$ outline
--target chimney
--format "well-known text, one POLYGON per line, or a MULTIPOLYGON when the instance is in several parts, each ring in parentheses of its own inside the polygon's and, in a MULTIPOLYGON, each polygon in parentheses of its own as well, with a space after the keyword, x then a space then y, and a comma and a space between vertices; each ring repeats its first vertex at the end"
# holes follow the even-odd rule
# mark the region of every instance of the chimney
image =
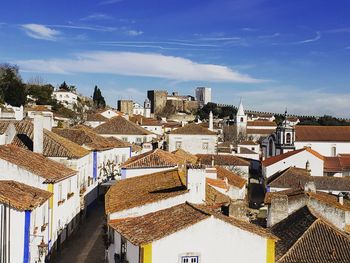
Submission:
POLYGON ((340 192, 338 195, 338 200, 339 204, 343 205, 344 203, 344 195, 340 192))
POLYGON ((215 165, 215 159, 213 155, 211 158, 211 166, 214 167, 215 165))
POLYGON ((35 113, 34 118, 33 145, 33 152, 39 153, 42 154, 43 152, 43 137, 44 139, 43 130, 43 118, 42 114, 36 114, 35 113))
POLYGON ((314 182, 310 181, 311 182, 307 182, 304 187, 304 191, 307 192, 311 192, 315 193, 316 191, 316 187, 314 182))
POLYGON ((213 115, 212 111, 210 111, 209 116, 209 130, 212 131, 213 131, 213 115))
POLYGON ((308 173, 311 174, 311 171, 310 164, 309 160, 307 160, 306 165, 305 167, 308 173))
POLYGON ((267 221, 267 226, 270 227, 281 221, 287 217, 288 217, 288 196, 286 195, 277 195, 272 197, 271 201, 271 205, 269 207, 267 221))

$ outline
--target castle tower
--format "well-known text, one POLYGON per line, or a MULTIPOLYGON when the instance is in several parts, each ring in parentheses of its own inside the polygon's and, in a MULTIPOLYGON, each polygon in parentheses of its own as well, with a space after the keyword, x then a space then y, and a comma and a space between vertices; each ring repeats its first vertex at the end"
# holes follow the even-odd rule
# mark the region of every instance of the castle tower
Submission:
POLYGON ((237 135, 238 136, 240 134, 244 136, 246 135, 247 123, 247 116, 244 111, 243 103, 241 98, 240 103, 237 112, 235 120, 237 135))
POLYGON ((149 99, 147 97, 144 102, 144 117, 149 118, 151 117, 151 103, 149 99))

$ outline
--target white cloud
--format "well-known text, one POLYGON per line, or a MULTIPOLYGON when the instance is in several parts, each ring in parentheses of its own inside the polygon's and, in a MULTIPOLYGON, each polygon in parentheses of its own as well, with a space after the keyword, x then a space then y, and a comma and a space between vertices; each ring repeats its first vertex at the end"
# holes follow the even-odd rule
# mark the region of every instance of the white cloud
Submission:
POLYGON ((314 38, 303 40, 295 43, 297 44, 301 44, 313 42, 317 41, 321 38, 321 34, 318 30, 316 33, 316 36, 314 38))
POLYGON ((84 17, 79 20, 83 21, 100 20, 110 20, 113 18, 110 16, 105 14, 99 13, 94 13, 96 14, 92 14, 84 17))
POLYGON ((121 75, 131 76, 152 77, 183 81, 193 81, 197 80, 201 81, 220 82, 260 83, 266 80, 256 79, 248 75, 242 74, 228 67, 214 64, 201 64, 182 57, 167 56, 155 53, 119 52, 114 52, 96 51, 79 54, 74 58, 70 59, 24 60, 14 62, 19 65, 22 70, 36 72, 56 73, 60 74, 83 73, 99 73, 121 75))
POLYGON ((56 38, 60 33, 59 31, 52 29, 44 25, 38 24, 25 24, 21 26, 25 31, 27 35, 31 37, 36 39, 49 40, 56 40, 56 38))
POLYGON ((128 30, 126 33, 131 36, 138 36, 143 34, 145 32, 141 31, 133 30, 128 30))

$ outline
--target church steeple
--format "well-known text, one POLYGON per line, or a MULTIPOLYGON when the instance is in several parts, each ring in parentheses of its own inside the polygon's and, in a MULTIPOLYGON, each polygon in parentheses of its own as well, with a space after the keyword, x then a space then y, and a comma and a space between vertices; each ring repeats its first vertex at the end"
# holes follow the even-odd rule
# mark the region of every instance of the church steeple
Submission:
POLYGON ((243 106, 242 99, 241 97, 240 102, 237 112, 237 116, 245 116, 244 107, 243 106))
POLYGON ((240 134, 242 135, 246 135, 247 123, 247 117, 245 114, 243 105, 242 101, 242 97, 240 100, 240 103, 237 112, 235 122, 236 126, 237 136, 240 134))

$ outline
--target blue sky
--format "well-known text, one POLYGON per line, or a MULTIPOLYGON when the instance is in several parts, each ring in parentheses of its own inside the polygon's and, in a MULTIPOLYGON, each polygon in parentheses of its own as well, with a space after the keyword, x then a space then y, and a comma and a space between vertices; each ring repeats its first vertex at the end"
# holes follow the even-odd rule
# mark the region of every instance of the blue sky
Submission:
POLYGON ((329 1, 323 0, 217 0, 213 1, 199 0, 165 0, 161 1, 121 0, 76 0, 72 1, 12 0, 1 3, 0 16, 0 61, 19 64, 24 81, 39 75, 46 81, 56 85, 64 81, 76 86, 83 95, 91 95, 94 85, 99 85, 109 105, 115 106, 117 98, 133 99, 142 103, 148 89, 165 89, 193 95, 195 86, 207 86, 212 88, 213 100, 217 102, 237 105, 241 96, 246 108, 267 111, 283 112, 286 106, 291 114, 328 114, 350 118, 350 19, 349 14, 350 2, 346 0, 329 1))

